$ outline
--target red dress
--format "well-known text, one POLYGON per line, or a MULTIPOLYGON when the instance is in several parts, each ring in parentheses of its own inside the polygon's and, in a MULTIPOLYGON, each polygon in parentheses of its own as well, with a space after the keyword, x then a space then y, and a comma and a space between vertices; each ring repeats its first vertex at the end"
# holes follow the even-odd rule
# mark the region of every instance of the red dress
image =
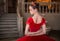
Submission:
MULTIPOLYGON (((21 38, 19 38, 15 41, 56 41, 46 35, 39 35, 37 36, 24 36, 21 38)), ((26 24, 29 24, 30 26, 30 31, 33 32, 34 32, 40 29, 41 27, 41 25, 45 24, 45 19, 43 17, 41 23, 38 24, 34 23, 33 19, 31 18, 33 17, 29 17, 26 22, 26 24)))

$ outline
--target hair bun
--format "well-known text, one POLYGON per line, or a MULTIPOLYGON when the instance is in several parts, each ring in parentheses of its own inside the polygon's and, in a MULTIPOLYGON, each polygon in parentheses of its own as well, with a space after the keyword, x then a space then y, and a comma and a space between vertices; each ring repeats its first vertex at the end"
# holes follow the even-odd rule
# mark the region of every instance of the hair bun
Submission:
POLYGON ((39 12, 39 3, 31 2, 30 6, 34 7, 33 8, 33 9, 37 9, 39 12))
POLYGON ((36 6, 36 4, 34 2, 30 3, 34 6, 36 6))

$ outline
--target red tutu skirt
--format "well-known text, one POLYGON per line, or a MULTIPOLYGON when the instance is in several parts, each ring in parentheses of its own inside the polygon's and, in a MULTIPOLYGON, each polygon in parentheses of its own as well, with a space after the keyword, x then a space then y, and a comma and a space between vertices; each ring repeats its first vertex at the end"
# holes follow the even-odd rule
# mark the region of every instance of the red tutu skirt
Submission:
POLYGON ((51 38, 46 35, 41 35, 39 36, 25 36, 21 38, 19 38, 15 41, 55 41, 55 40, 51 38))

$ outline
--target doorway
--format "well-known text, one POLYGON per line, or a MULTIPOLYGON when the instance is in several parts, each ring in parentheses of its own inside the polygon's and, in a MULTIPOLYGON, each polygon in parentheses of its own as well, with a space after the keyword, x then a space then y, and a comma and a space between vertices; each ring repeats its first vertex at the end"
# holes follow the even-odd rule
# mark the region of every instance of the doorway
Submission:
POLYGON ((17 0, 9 0, 8 3, 8 13, 16 13, 17 5, 16 7, 17 3, 17 0))

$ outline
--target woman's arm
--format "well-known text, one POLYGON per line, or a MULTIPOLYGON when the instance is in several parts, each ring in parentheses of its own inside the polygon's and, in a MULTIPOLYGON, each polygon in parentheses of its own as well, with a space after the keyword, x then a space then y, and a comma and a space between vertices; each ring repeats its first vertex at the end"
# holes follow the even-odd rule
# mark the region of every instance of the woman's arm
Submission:
POLYGON ((29 24, 26 24, 25 32, 25 36, 26 34, 27 36, 33 34, 33 32, 29 32, 29 24))
POLYGON ((39 29, 38 31, 39 33, 34 34, 37 35, 41 35, 46 34, 46 24, 43 24, 42 27, 42 31, 41 33, 39 29))
POLYGON ((43 32, 42 31, 42 29, 38 30, 40 31, 34 32, 30 32, 29 29, 29 24, 26 24, 25 33, 25 35, 29 36, 33 36, 37 33, 43 32))
POLYGON ((44 23, 42 26, 42 29, 38 30, 35 34, 31 34, 31 36, 36 36, 46 34, 46 25, 44 23), (41 32, 41 30, 42 30, 42 31, 41 32))

